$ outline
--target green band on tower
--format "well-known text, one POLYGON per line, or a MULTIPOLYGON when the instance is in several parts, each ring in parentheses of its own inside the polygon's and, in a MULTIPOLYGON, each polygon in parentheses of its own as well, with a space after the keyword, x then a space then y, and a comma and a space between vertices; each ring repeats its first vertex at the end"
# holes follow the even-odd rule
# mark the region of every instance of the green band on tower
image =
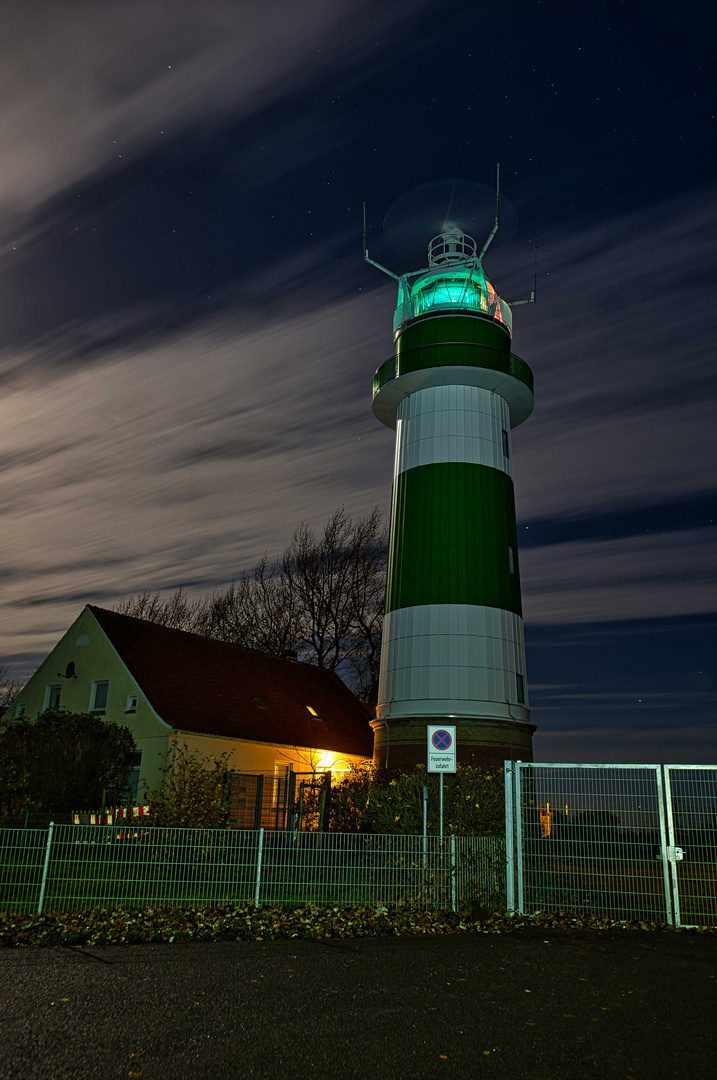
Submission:
POLYGON ((409 469, 395 478, 393 491, 386 605, 387 612, 400 608, 428 604, 470 604, 501 608, 521 615, 521 605, 513 483, 507 474, 491 467, 463 462, 441 462, 409 469))

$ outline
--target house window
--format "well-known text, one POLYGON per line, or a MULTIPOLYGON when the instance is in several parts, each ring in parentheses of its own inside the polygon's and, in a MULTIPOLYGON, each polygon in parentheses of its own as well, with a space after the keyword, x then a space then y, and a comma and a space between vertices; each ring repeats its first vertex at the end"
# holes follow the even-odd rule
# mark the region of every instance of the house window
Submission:
POLYGON ((133 752, 131 759, 130 769, 128 773, 124 791, 122 797, 122 802, 130 802, 134 805, 138 804, 139 796, 139 790, 142 756, 142 750, 133 752))
POLYGON ((26 704, 22 703, 18 703, 16 707, 15 716, 16 718, 20 718, 26 714, 26 704))
POLYGON ((254 697, 254 702, 257 706, 258 707, 262 709, 266 709, 267 707, 263 700, 257 697, 254 697))
POLYGON ((509 572, 513 575, 516 571, 516 567, 515 550, 512 545, 508 545, 508 550, 509 572))
POLYGON ((321 718, 312 706, 306 704, 305 707, 313 719, 314 718, 320 720, 321 718))
POLYGON ((510 446, 508 433, 506 429, 502 429, 502 433, 503 453, 506 458, 510 459, 510 446))
POLYGON ((133 713, 137 711, 138 694, 128 694, 126 701, 126 713, 133 713))
POLYGON ((45 696, 45 709, 59 709, 62 689, 62 684, 51 684, 46 687, 45 696))
POLYGON ((90 712, 105 713, 108 699, 109 679, 97 680, 92 682, 92 689, 90 707, 90 712))
POLYGON ((518 703, 523 704, 525 703, 525 699, 524 678, 522 674, 518 673, 516 675, 517 699, 518 703))

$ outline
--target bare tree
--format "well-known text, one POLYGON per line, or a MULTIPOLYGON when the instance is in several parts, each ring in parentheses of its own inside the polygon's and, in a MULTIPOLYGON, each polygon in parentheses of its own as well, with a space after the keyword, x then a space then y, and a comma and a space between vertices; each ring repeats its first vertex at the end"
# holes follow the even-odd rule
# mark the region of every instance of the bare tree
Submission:
POLYGON ((159 594, 146 590, 134 597, 123 597, 114 608, 118 613, 128 615, 171 628, 204 634, 210 621, 209 614, 210 598, 203 598, 192 600, 188 598, 181 585, 171 596, 164 598, 159 594))
POLYGON ((23 685, 19 680, 11 676, 9 666, 6 662, 0 660, 0 714, 11 705, 15 702, 23 685))
POLYGON ((266 553, 252 571, 246 571, 223 592, 219 589, 209 598, 205 628, 206 635, 276 655, 283 655, 291 651, 299 651, 304 635, 305 620, 294 591, 276 563, 271 564, 266 553))
POLYGON ((340 672, 364 701, 369 699, 377 679, 385 585, 385 539, 378 508, 366 519, 354 521, 343 509, 331 515, 320 538, 304 524, 298 528, 282 559, 282 571, 304 614, 305 634, 303 645, 312 663, 340 672))
POLYGON ((167 599, 149 592, 121 600, 115 611, 276 655, 293 651, 305 662, 338 672, 365 704, 373 705, 377 686, 385 588, 386 534, 377 508, 366 518, 354 520, 342 509, 331 515, 320 536, 305 523, 299 526, 282 556, 272 563, 266 553, 253 569, 242 573, 230 586, 198 600, 189 601, 181 588, 167 599))

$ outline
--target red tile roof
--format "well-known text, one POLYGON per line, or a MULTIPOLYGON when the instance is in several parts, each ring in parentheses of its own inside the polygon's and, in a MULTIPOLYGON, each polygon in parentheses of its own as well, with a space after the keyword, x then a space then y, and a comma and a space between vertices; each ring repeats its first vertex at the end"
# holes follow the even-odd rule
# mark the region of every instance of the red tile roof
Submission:
POLYGON ((368 712, 335 673, 306 664, 294 662, 87 605, 158 715, 167 723, 180 730, 262 742, 301 746, 370 758, 374 750, 368 712), (319 718, 312 717, 306 706, 312 706, 319 718))

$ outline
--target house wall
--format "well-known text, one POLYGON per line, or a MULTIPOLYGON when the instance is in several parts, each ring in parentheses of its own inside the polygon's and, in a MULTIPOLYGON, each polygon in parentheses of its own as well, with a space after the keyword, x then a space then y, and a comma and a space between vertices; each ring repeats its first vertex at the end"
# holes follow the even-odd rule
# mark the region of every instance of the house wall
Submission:
POLYGON ((273 774, 276 763, 292 764, 296 773, 331 769, 333 783, 340 782, 347 770, 342 767, 361 763, 361 757, 290 745, 280 745, 176 731, 158 717, 92 614, 85 609, 34 674, 4 718, 4 722, 12 722, 24 705, 26 718, 34 719, 48 707, 48 687, 60 686, 60 707, 76 713, 93 712, 104 719, 127 727, 131 730, 142 759, 139 781, 139 801, 143 800, 148 792, 162 785, 164 766, 172 760, 175 743, 183 743, 204 757, 230 752, 229 766, 232 771, 273 774), (104 679, 109 680, 107 703, 104 713, 93 711, 93 684, 104 679), (76 678, 62 678, 70 661, 74 661, 76 678), (128 711, 128 697, 137 696, 136 711, 128 711))
POLYGON ((93 682, 109 679, 107 703, 104 713, 94 713, 102 718, 130 728, 142 757, 140 776, 140 792, 159 786, 168 751, 173 743, 173 730, 159 719, 90 612, 85 609, 34 674, 4 718, 6 723, 17 717, 21 707, 25 705, 25 716, 33 720, 47 708, 48 686, 61 686, 59 706, 72 712, 83 713, 93 711, 93 682), (61 677, 71 660, 75 663, 76 678, 66 679, 61 677), (137 695, 136 712, 127 711, 128 698, 137 695))
POLYGON ((339 782, 348 771, 344 766, 360 764, 364 759, 355 755, 347 755, 304 747, 264 743, 182 732, 178 735, 179 743, 191 750, 196 749, 201 756, 219 756, 225 752, 230 752, 229 769, 238 772, 273 774, 276 763, 292 764, 294 772, 301 773, 316 770, 332 770, 332 782, 339 782))

